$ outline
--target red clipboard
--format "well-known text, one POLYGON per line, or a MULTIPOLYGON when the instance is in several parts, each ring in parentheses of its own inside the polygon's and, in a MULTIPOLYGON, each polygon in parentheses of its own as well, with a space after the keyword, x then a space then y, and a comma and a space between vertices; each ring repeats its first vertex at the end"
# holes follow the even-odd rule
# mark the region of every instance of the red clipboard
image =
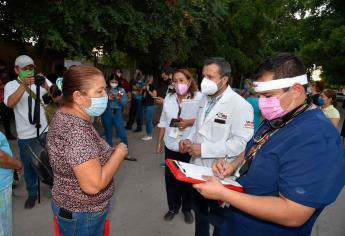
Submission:
MULTIPOLYGON (((204 183, 205 181, 188 177, 184 174, 181 170, 174 162, 175 161, 171 159, 167 159, 165 162, 169 169, 176 179, 180 181, 189 183, 193 184, 204 183)), ((244 190, 242 186, 237 186, 229 184, 225 184, 224 186, 229 189, 239 192, 244 192, 244 190)))

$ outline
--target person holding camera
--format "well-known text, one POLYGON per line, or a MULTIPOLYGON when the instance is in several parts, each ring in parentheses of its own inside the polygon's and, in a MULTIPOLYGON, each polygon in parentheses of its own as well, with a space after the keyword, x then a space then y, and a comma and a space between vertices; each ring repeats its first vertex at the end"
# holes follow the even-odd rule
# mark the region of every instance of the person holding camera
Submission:
POLYGON ((36 124, 32 124, 31 119, 32 114, 29 114, 30 108, 35 107, 35 98, 31 97, 37 92, 36 86, 39 86, 40 96, 41 99, 48 92, 51 85, 51 82, 42 76, 34 76, 35 65, 33 59, 26 55, 16 57, 14 70, 18 76, 17 80, 14 80, 7 83, 4 89, 4 102, 6 106, 14 109, 16 127, 18 138, 18 143, 20 154, 20 158, 23 163, 24 169, 24 177, 26 184, 26 188, 28 193, 28 197, 24 206, 27 209, 34 207, 37 196, 37 180, 38 176, 32 166, 30 165, 29 158, 25 150, 25 146, 31 142, 37 137, 37 129, 41 133, 44 131, 48 124, 43 107, 40 110, 39 116, 35 119, 39 119, 40 127, 37 127, 36 124))

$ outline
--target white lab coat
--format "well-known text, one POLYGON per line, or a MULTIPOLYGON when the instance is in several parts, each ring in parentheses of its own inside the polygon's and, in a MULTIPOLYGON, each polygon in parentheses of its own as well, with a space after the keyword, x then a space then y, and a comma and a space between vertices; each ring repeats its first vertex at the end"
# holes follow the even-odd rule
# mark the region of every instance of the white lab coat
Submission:
POLYGON ((252 137, 254 132, 253 121, 253 108, 247 101, 235 92, 228 86, 221 97, 210 111, 205 119, 205 113, 209 98, 206 96, 201 100, 197 119, 188 138, 195 144, 201 144, 201 157, 195 158, 191 157, 191 163, 211 167, 215 158, 224 158, 226 154, 231 157, 235 157, 244 151, 247 143, 252 137))
MULTIPOLYGON (((179 107, 179 105, 177 101, 177 97, 176 93, 172 94, 169 93, 165 98, 164 100, 163 107, 159 123, 157 127, 166 129, 165 130, 164 137, 164 142, 166 147, 171 150, 177 152, 179 152, 179 144, 180 140, 185 139, 188 137, 192 128, 190 127, 185 128, 183 131, 180 131, 178 137, 174 138, 169 136, 169 135, 171 131, 172 127, 169 126, 171 121, 171 119, 175 118, 176 119, 178 115, 179 107)), ((195 92, 194 97, 189 99, 189 101, 191 101, 195 102, 196 106, 198 106, 203 96, 199 91, 195 92)), ((182 111, 181 115, 182 115, 185 108, 185 106, 183 106, 184 101, 182 104, 182 111)), ((193 117, 195 119, 197 115, 197 113, 195 113, 193 117)), ((182 117, 180 118, 184 118, 186 117, 182 117)), ((192 118, 187 118, 190 119, 192 118)))

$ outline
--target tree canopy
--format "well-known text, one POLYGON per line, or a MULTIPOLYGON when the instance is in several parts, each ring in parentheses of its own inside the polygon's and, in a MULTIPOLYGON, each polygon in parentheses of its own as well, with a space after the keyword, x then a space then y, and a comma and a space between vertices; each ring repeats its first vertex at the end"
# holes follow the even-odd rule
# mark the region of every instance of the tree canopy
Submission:
POLYGON ((300 55, 308 67, 321 66, 323 72, 322 77, 331 84, 345 84, 345 78, 345 3, 341 0, 200 0, 100 0, 96 1, 86 0, 54 0, 50 1, 38 0, 28 1, 22 0, 0 1, 1 40, 21 42, 35 41, 37 46, 56 50, 70 57, 81 57, 93 58, 95 49, 102 51, 104 60, 107 64, 120 66, 133 61, 149 70, 155 70, 169 64, 195 66, 200 66, 205 58, 212 56, 223 56, 231 62, 234 78, 249 77, 258 63, 268 56, 280 51, 290 51, 300 55))

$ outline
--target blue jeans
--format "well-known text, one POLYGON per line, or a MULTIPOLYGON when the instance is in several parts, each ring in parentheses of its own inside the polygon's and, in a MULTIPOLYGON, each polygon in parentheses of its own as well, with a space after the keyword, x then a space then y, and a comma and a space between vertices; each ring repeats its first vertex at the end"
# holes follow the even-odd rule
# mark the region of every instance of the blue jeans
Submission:
POLYGON ((72 219, 67 219, 59 215, 60 210, 52 200, 52 208, 54 216, 56 216, 58 225, 59 231, 62 236, 102 236, 104 229, 104 225, 109 209, 107 207, 104 211, 98 212, 72 212, 72 219))
POLYGON ((35 139, 36 138, 33 138, 29 139, 18 139, 18 142, 20 154, 20 158, 23 164, 24 168, 24 176, 26 184, 26 188, 29 195, 30 196, 37 196, 37 183, 38 177, 34 169, 31 165, 28 154, 27 154, 25 149, 26 145, 27 145, 35 139))
POLYGON ((3 236, 12 236, 12 187, 10 184, 8 187, 2 190, 0 190, 0 235, 3 236))
POLYGON ((136 120, 137 125, 137 129, 142 129, 143 117, 143 113, 142 100, 133 98, 131 103, 129 115, 129 119, 126 126, 130 129, 131 129, 134 122, 136 120))
POLYGON ((144 111, 146 123, 146 132, 148 136, 152 136, 153 132, 153 117, 155 110, 155 106, 153 105, 151 106, 144 106, 144 111))
POLYGON ((101 116, 104 129, 105 133, 105 137, 107 142, 110 146, 113 146, 113 142, 112 137, 113 125, 115 128, 117 137, 119 137, 121 141, 127 145, 128 145, 128 141, 125 129, 122 111, 121 109, 111 109, 107 108, 105 112, 101 116))

